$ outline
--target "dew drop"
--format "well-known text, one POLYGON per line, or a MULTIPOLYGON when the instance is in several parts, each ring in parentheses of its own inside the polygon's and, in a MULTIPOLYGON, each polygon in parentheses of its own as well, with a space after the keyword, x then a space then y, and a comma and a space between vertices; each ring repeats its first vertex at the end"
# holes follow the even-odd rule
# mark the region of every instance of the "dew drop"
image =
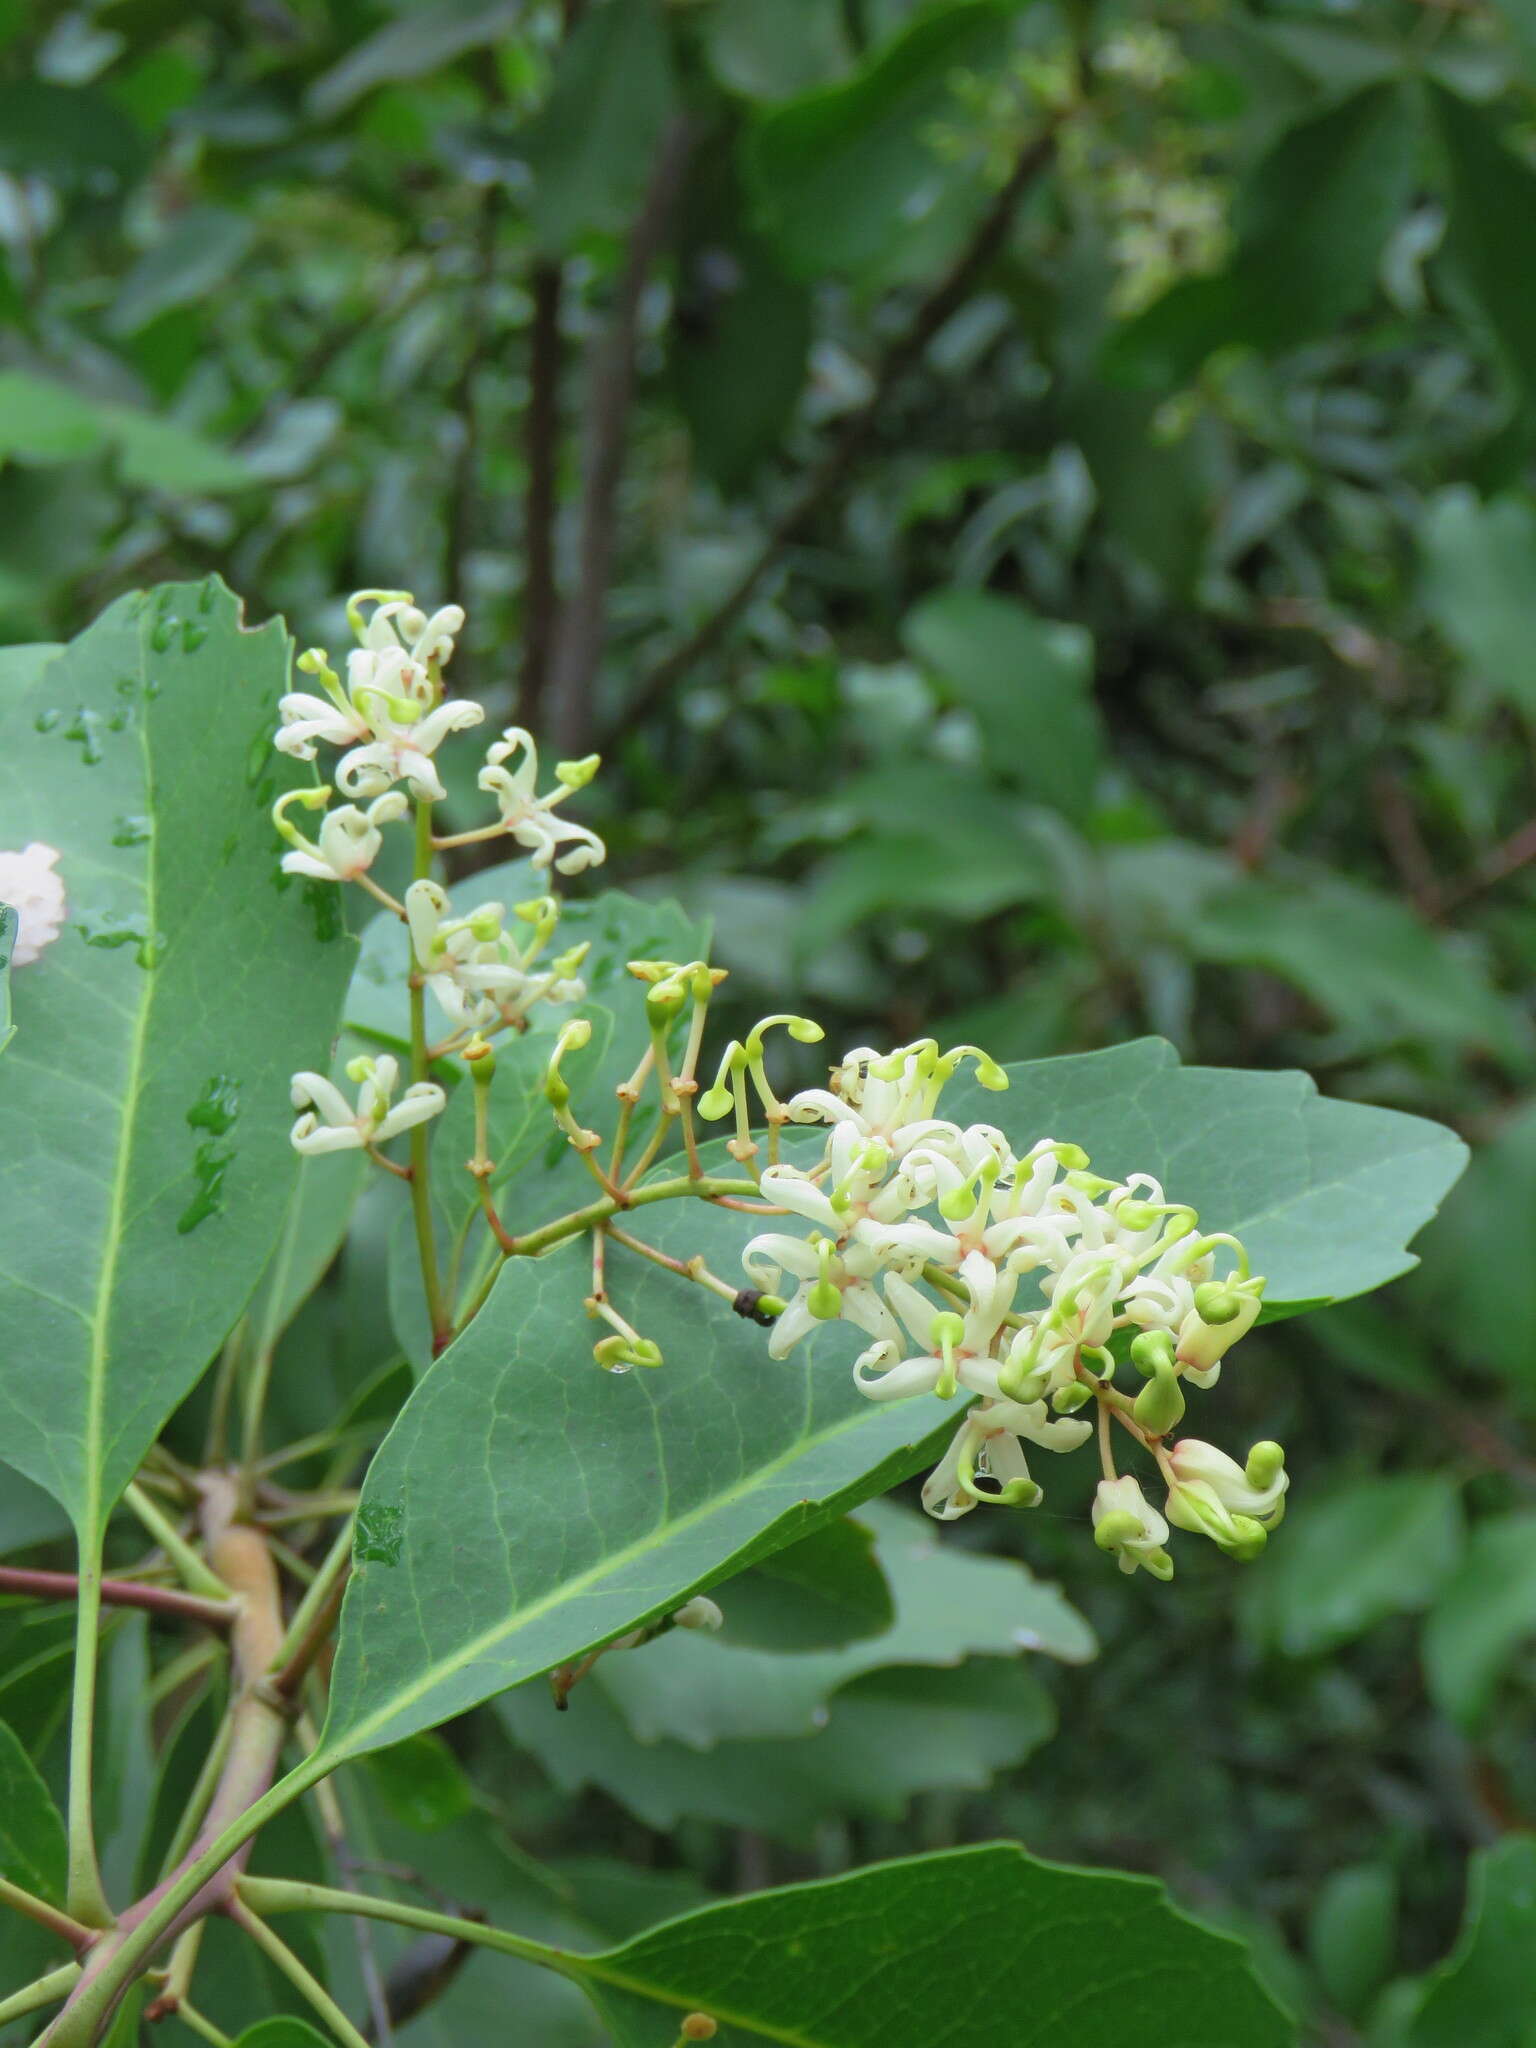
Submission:
POLYGON ((353 1556, 357 1563, 376 1562, 392 1568, 398 1564, 403 1546, 404 1512, 400 1506, 364 1501, 356 1512, 353 1556))
POLYGON ((343 928, 341 909, 341 892, 332 884, 313 878, 305 878, 302 896, 311 916, 315 938, 322 943, 330 942, 340 935, 343 928))
POLYGON ((186 1235, 223 1208, 223 1182, 235 1154, 211 1140, 197 1146, 193 1167, 197 1191, 176 1222, 177 1234, 186 1235))
POLYGON ((181 623, 176 614, 166 613, 158 618, 151 632, 150 639, 153 650, 157 653, 166 653, 171 647, 177 628, 181 623))
POLYGON ((114 846, 125 847, 144 843, 150 840, 153 831, 150 817, 139 815, 122 815, 115 820, 111 840, 114 846))
POLYGON ((46 734, 57 728, 61 721, 63 714, 58 708, 48 708, 38 712, 34 720, 34 729, 41 734, 46 734))
POLYGON ((124 699, 131 699, 138 693, 139 681, 137 677, 132 675, 127 675, 119 679, 116 685, 117 694, 124 699))
POLYGON ((107 720, 107 730, 114 732, 120 732, 132 725, 133 715, 131 707, 122 707, 115 711, 107 720))
POLYGON ((190 654, 196 651, 206 640, 208 636, 207 628, 189 619, 182 623, 181 639, 183 652, 190 654))
POLYGON ((213 577, 204 578, 199 590, 197 605, 199 612, 206 614, 212 610, 217 589, 213 577))
POLYGON ((64 737, 81 745, 83 762, 87 765, 98 765, 103 758, 101 739, 101 722, 98 712, 83 706, 77 709, 72 722, 65 730, 64 737))
POLYGON ((248 746, 246 758, 246 781, 248 787, 255 788, 269 771, 270 756, 273 749, 273 736, 271 728, 265 721, 254 735, 248 746))
POLYGON ((219 1074, 210 1078, 196 1102, 186 1111, 186 1121, 191 1127, 206 1129, 217 1136, 223 1136, 231 1129, 239 1114, 239 1086, 229 1075, 219 1074))
POLYGON ((134 946, 137 965, 147 970, 156 967, 166 935, 152 929, 142 914, 122 914, 111 912, 88 914, 76 927, 88 946, 116 951, 130 944, 134 946))

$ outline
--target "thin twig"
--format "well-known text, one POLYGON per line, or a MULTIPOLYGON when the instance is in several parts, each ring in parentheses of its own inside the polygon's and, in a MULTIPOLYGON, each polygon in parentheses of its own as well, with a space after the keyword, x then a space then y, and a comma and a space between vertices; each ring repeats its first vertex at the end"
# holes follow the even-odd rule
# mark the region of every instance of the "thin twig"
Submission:
POLYGON ((681 113, 667 124, 658 146, 642 203, 634 221, 611 319, 594 345, 587 383, 577 568, 574 586, 561 612, 550 669, 550 729, 553 742, 563 752, 580 754, 590 727, 590 695, 606 639, 608 600, 615 544, 618 487, 623 473, 628 421, 634 393, 636 351, 643 291, 672 219, 695 136, 691 118, 681 113))
MULTIPOLYGON (((131 1581, 102 1579, 99 1587, 102 1604, 135 1608, 185 1619, 199 1620, 216 1627, 228 1627, 239 1609, 233 1600, 217 1601, 172 1588, 131 1581)), ((78 1574, 16 1567, 0 1567, 0 1592, 12 1592, 46 1599, 73 1600, 79 1595, 78 1574)))
POLYGON ((622 730, 645 718, 679 678, 726 635, 784 549, 802 533, 846 479, 868 442, 893 389, 922 356, 932 339, 955 313, 1002 248, 1019 204, 1053 157, 1057 141, 1050 130, 1027 147, 957 262, 918 308, 908 329, 887 351, 875 371, 871 393, 862 406, 846 418, 839 434, 789 507, 771 529, 760 550, 721 603, 687 639, 643 678, 610 728, 599 735, 599 743, 605 746, 622 730))

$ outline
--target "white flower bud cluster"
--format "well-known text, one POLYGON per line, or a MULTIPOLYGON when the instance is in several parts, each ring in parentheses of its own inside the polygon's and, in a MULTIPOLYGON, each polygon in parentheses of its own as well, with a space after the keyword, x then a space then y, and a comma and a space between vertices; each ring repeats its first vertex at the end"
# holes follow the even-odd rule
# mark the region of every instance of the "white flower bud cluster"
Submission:
MULTIPOLYGON (((544 959, 559 922, 559 901, 548 893, 511 907, 491 900, 455 917, 447 891, 431 878, 416 879, 400 903, 369 876, 383 843, 383 828, 447 796, 433 757, 446 736, 482 723, 479 704, 444 698, 442 674, 466 621, 457 604, 424 613, 407 591, 368 590, 353 594, 346 612, 359 644, 346 657, 344 683, 321 648, 310 648, 297 663, 326 693, 291 692, 280 699, 276 747, 295 758, 313 760, 319 741, 346 750, 335 770, 335 785, 350 801, 328 810, 331 785, 289 790, 273 806, 274 823, 288 846, 282 869, 317 880, 360 883, 409 926, 413 972, 421 973, 456 1035, 437 1052, 459 1050, 469 1034, 521 1027, 535 1002, 578 1002, 587 991, 577 972, 588 947, 581 945, 544 959), (296 808, 323 812, 314 841, 305 837, 288 815, 296 808)), ((556 764, 554 790, 537 793, 538 753, 530 733, 514 726, 489 747, 478 785, 496 800, 498 822, 430 845, 439 848, 507 836, 525 852, 542 883, 553 868, 570 874, 602 862, 607 850, 597 834, 556 814, 556 807, 593 780, 599 757, 556 764)), ((443 1091, 418 1083, 396 1111, 383 1115, 371 1080, 355 1116, 331 1083, 306 1072, 293 1077, 296 1106, 314 1105, 293 1132, 296 1146, 311 1151, 379 1142, 442 1108, 443 1091)))
MULTIPOLYGON (((1098 1401, 1106 1439, 1114 1415, 1166 1465, 1171 1519, 1245 1555, 1278 1515, 1286 1478, 1274 1446, 1258 1446, 1258 1476, 1204 1446, 1163 1447, 1184 1409, 1182 1382, 1211 1387, 1225 1355, 1257 1320, 1263 1286, 1235 1238, 1201 1235, 1194 1210, 1169 1201, 1150 1174, 1115 1183, 1092 1174, 1080 1147, 1046 1137, 1018 1156, 998 1128, 980 1123, 962 1127, 935 1114, 941 1090, 963 1059, 973 1059, 983 1087, 1006 1088, 1004 1071, 973 1046, 943 1053, 928 1039, 885 1056, 860 1047, 834 1070, 830 1089, 804 1091, 785 1105, 790 1122, 828 1124, 825 1152, 817 1166, 770 1165, 761 1175, 762 1196, 814 1226, 808 1236, 768 1230, 746 1245, 742 1262, 756 1287, 778 1294, 785 1274, 799 1284, 774 1326, 768 1350, 780 1358, 817 1322, 848 1319, 874 1340, 854 1364, 855 1385, 872 1401, 965 1391, 978 1396, 922 1493, 929 1514, 951 1520, 985 1501, 1032 1505, 1041 1498, 1023 1446, 1068 1452, 1093 1432, 1075 1411, 1098 1401), (1129 1359, 1146 1383, 1132 1400, 1113 1386, 1117 1368, 1129 1359), (1221 1256, 1235 1270, 1216 1278, 1221 1256)), ((1166 1523, 1150 1509, 1137 1514, 1105 1451, 1108 1493, 1095 1509, 1096 1538, 1128 1567, 1162 1569, 1166 1523)))

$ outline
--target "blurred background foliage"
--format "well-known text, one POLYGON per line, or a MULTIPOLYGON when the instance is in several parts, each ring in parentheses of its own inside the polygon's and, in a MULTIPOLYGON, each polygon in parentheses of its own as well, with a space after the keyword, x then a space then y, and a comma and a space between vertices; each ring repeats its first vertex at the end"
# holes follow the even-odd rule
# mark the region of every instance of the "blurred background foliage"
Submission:
MULTIPOLYGON (((353 1771, 354 1824, 386 1855, 495 1914, 615 1934, 717 1892, 1003 1832, 1043 1853, 1160 1872, 1186 1902, 1248 1935, 1312 2041, 1392 2048, 1528 2043, 1536 1945, 1536 1746, 1536 1256, 1536 778, 1536 14, 1526 0, 1198 0, 1120 7, 985 0, 403 0, 110 0, 76 8, 0 0, 0 639, 64 637, 124 587, 213 570, 308 641, 338 635, 337 592, 390 583, 469 606, 463 684, 572 753, 604 751, 587 812, 613 847, 607 879, 712 921, 736 1016, 810 1007, 840 1044, 938 1029, 1011 1060, 1163 1033, 1188 1060, 1311 1068, 1325 1090, 1440 1116, 1475 1141, 1474 1165, 1413 1276, 1383 1297, 1254 1337, 1223 1389, 1233 1429, 1288 1443, 1297 1505, 1269 1555, 1241 1575, 1215 1556, 1164 1590, 1097 1575, 1064 1518, 979 1516, 944 1539, 961 1584, 935 1592, 922 1529, 881 1524, 889 1606, 841 1648, 769 1641, 817 1667, 768 1712, 745 1663, 718 1699, 633 1669, 580 1690, 560 1723, 524 1697, 353 1771), (1097 1660, 1050 1601, 1021 1620, 987 1576, 986 1546, 1059 1576, 1099 1637, 1097 1660), (1064 1659, 1024 1673, 1014 1648, 1033 1639, 1064 1659)), ((367 1414, 393 1346, 357 1267, 295 1329, 367 1414)), ((482 1957, 404 2035, 462 2041, 506 2011, 482 1957)), ((61 1654, 48 1620, 14 1610, 5 1712, 26 1728, 30 1682, 61 1654)), ((161 1690, 152 1734, 168 1796, 187 1735, 161 1690)), ((592 2039, 556 1985, 529 2040, 592 2039)), ((143 1630, 119 1619, 106 1682, 132 1688, 143 1630)))

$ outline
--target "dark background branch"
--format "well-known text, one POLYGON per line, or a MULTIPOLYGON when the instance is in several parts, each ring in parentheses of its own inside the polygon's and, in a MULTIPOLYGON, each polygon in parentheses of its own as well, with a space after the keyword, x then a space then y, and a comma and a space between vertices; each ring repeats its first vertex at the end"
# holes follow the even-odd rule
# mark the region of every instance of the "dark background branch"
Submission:
MULTIPOLYGON (((644 677, 623 709, 618 723, 626 727, 646 717, 696 661, 715 647, 736 621, 785 547, 800 535, 846 479, 870 439, 892 391, 921 358, 933 338, 960 307, 1003 246, 1018 206, 1055 153, 1055 134, 1048 132, 1027 147, 957 262, 921 304, 908 328, 884 354, 876 371, 873 388, 865 403, 845 420, 841 430, 792 503, 773 526, 760 551, 715 611, 677 648, 644 677)), ((601 737, 606 744, 615 736, 608 730, 601 737)))
POLYGON ((561 613, 550 670, 548 729, 559 752, 581 752, 591 729, 591 692, 606 637, 608 597, 613 565, 618 489, 622 477, 629 416, 634 395, 636 347, 643 290, 671 223, 694 138, 689 117, 679 114, 664 130, 632 231, 612 316, 593 348, 587 385, 577 570, 573 588, 561 613))

